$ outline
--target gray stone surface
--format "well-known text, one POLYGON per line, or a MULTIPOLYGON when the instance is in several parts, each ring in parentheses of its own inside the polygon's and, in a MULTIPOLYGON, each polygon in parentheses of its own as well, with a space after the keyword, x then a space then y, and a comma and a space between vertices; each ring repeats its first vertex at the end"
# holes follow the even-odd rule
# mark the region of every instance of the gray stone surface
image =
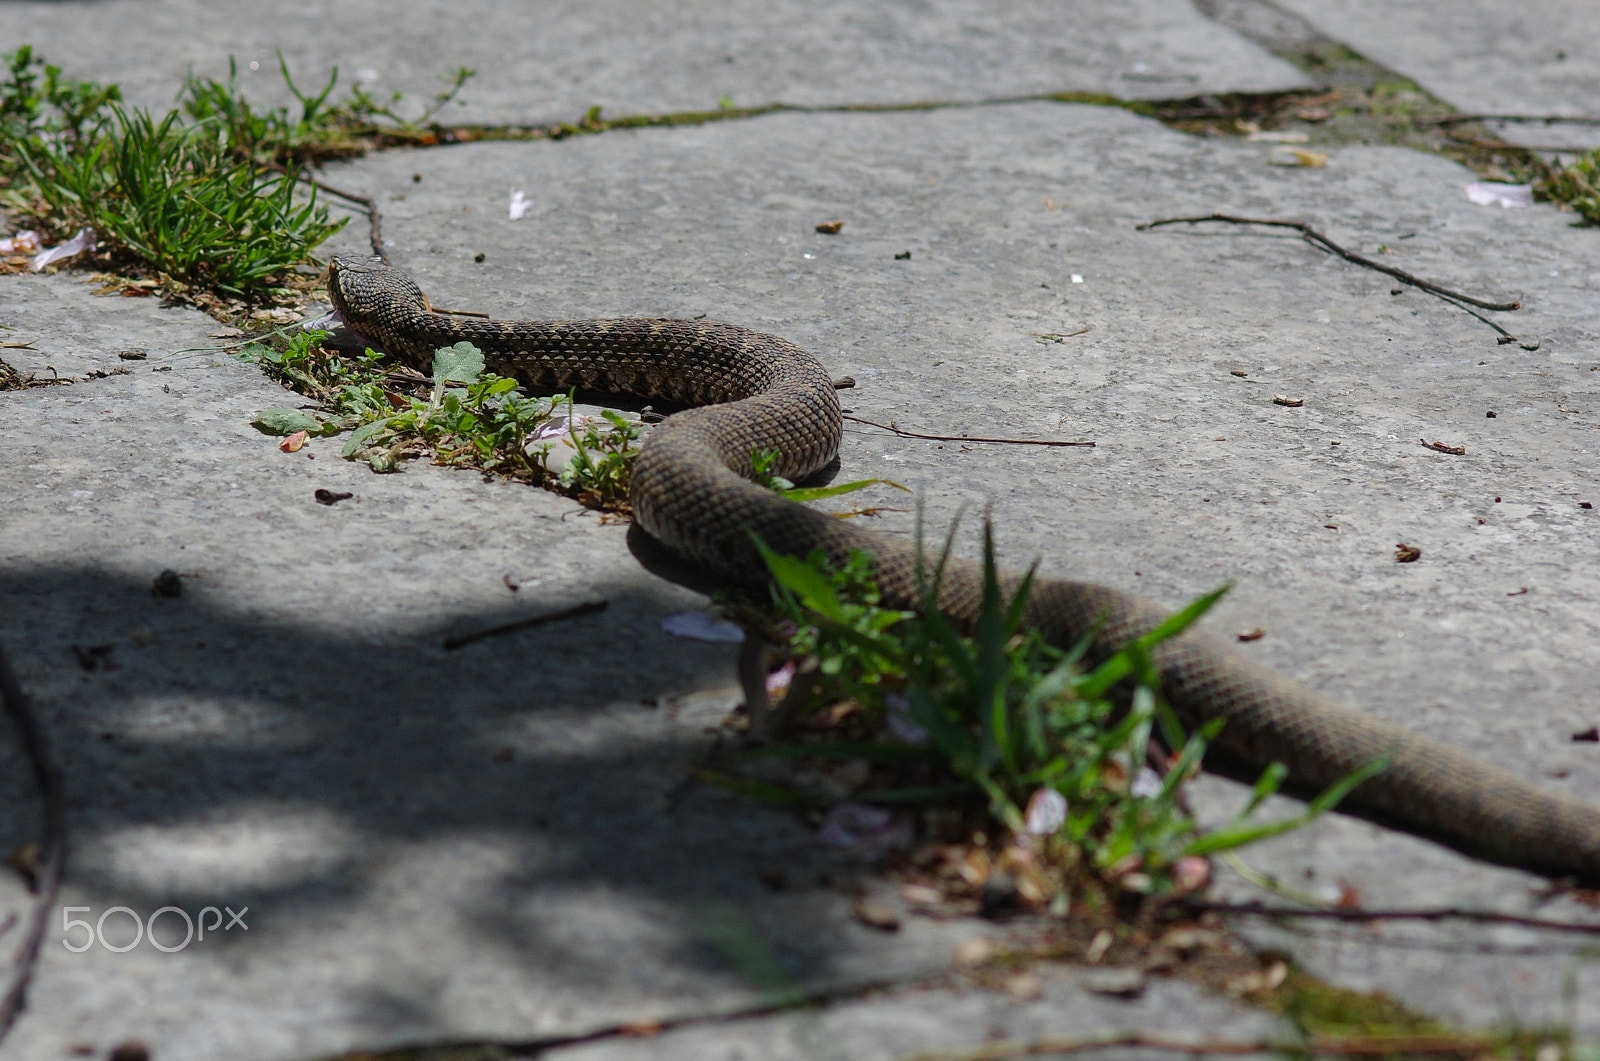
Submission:
MULTIPOLYGON (((71 1046, 143 1038, 163 1059, 293 1057, 439 1037, 527 1038, 748 1004, 755 997, 706 942, 728 920, 769 945, 797 984, 823 985, 939 971, 970 928, 919 923, 892 937, 852 924, 846 898, 816 884, 832 868, 796 819, 701 791, 667 806, 722 717, 738 702, 729 649, 669 639, 658 620, 705 599, 644 572, 624 546, 625 531, 544 492, 421 466, 384 478, 338 460, 334 441, 289 455, 247 425, 253 411, 294 400, 250 367, 224 360, 161 371, 159 360, 128 375, 5 395, 0 430, 9 469, 0 525, 0 627, 68 774, 75 854, 62 906, 128 907, 146 917, 161 907, 249 906, 248 926, 167 955, 151 948, 69 954, 53 927, 29 1016, 6 1047, 20 1057, 63 1056, 71 1046), (443 636, 601 596, 605 613, 445 652, 443 636), (178 600, 155 599, 149 580, 171 566, 187 586, 178 600), (74 651, 105 645, 108 666, 85 672, 74 651), (318 486, 357 494, 331 508, 312 500, 318 486), (782 868, 794 886, 774 894, 758 878, 782 868)), ((130 316, 127 335, 189 343, 206 320, 178 312, 184 335, 130 316)), ((8 805, 27 809, 32 799, 8 734, 8 805)), ((6 817, 0 847, 11 852, 33 834, 31 812, 6 817)), ((7 319, 26 334, 50 319, 7 304, 7 319)), ((7 290, 74 285, 58 277, 8 281, 7 290)), ((118 913, 105 926, 113 947, 132 926, 118 913)), ((4 905, 19 912, 26 896, 8 875, 4 905)), ((181 919, 169 914, 162 942, 177 945, 181 919)))
POLYGON ((1594 115, 1600 94, 1600 9, 1579 0, 1535 0, 1514 4, 1425 0, 1387 3, 1376 0, 1274 0, 1347 46, 1412 78, 1433 93, 1469 112, 1594 115))
MULTIPOLYGON (((1541 0, 1512 4, 1424 0, 1390 3, 1379 0, 1276 0, 1336 40, 1412 79, 1435 95, 1470 113, 1576 116, 1598 116, 1600 99, 1600 8, 1580 0, 1541 0)), ((1600 129, 1593 125, 1506 123, 1493 126, 1505 139, 1524 144, 1590 148, 1600 144, 1600 129)))
POLYGON ((1282 89, 1306 84, 1299 71, 1204 19, 1186 0, 1141 0, 1113 5, 1015 0, 999 5, 973 0, 901 0, 872 4, 794 0, 677 0, 671 3, 571 0, 533 6, 480 0, 336 3, 308 0, 263 5, 241 0, 57 0, 0 4, 0 40, 29 42, 77 76, 119 81, 141 105, 169 107, 187 71, 225 77, 229 53, 237 56, 251 98, 283 99, 275 55, 281 49, 303 87, 320 87, 331 65, 383 95, 398 89, 419 102, 432 94, 436 78, 464 64, 480 72, 448 120, 518 123, 572 121, 596 104, 613 113, 714 109, 725 95, 741 107, 779 102, 816 105, 986 99, 1072 90, 1106 92, 1129 98, 1183 97, 1203 92, 1282 89))
MULTIPOLYGON (((1600 721, 1592 700, 1600 618, 1592 593, 1597 411, 1599 244, 1556 211, 1473 207, 1461 167, 1397 149, 1340 148, 1322 170, 1269 166, 1272 145, 1189 138, 1120 111, 1036 103, 926 113, 782 115, 733 124, 380 155, 329 171, 333 183, 379 197, 392 253, 440 304, 507 315, 701 314, 786 335, 860 383, 845 399, 858 416, 936 433, 1094 439, 1093 451, 921 443, 850 424, 842 474, 889 476, 914 486, 937 527, 989 503, 1006 557, 1178 602, 1232 579, 1214 629, 1268 629, 1247 651, 1349 702, 1422 729, 1583 797, 1600 801, 1600 751, 1569 736, 1600 721), (1451 307, 1278 234, 1212 227, 1135 231, 1137 221, 1216 209, 1309 219, 1353 248, 1477 295, 1522 298, 1522 312, 1496 315, 1531 351, 1451 307), (513 188, 535 203, 521 222, 506 219, 513 188), (1423 548, 1417 564, 1395 564, 1397 541, 1423 548), (1421 439, 1466 445, 1464 457, 1425 450, 1421 439)), ((336 439, 289 456, 247 425, 255 411, 295 401, 249 366, 206 352, 214 322, 144 300, 96 298, 73 276, 0 280, 0 320, 37 349, 3 351, 12 365, 92 380, 0 396, 0 633, 54 738, 67 773, 75 845, 64 906, 251 907, 248 935, 222 933, 179 952, 68 953, 53 929, 28 1013, 4 1047, 7 1057, 56 1057, 138 1036, 161 1058, 295 1058, 409 1042, 560 1035, 631 1021, 736 1012, 776 985, 739 976, 740 955, 774 956, 786 985, 832 986, 941 970, 973 926, 912 920, 892 938, 855 925, 802 821, 702 790, 668 801, 736 696, 730 649, 667 639, 658 620, 706 599, 643 568, 620 528, 540 491, 416 464, 391 477, 338 461, 336 439), (606 612, 445 653, 444 634, 599 596, 606 612), (168 566, 185 575, 179 600, 154 599, 149 580, 168 566), (112 669, 80 667, 73 647, 108 646, 112 669), (311 500, 318 486, 357 495, 330 508, 311 500), (777 867, 791 886, 771 893, 759 878, 777 867)), ((432 22, 435 9, 306 8, 226 28, 229 7, 109 3, 0 5, 0 35, 97 58, 80 75, 123 76, 157 103, 185 62, 285 40, 298 66, 383 64, 384 85, 464 60, 487 68, 473 117, 564 118, 596 101, 621 110, 784 99, 841 102, 1090 87, 1119 91, 1134 40, 1172 40, 1153 69, 1204 86, 1262 87, 1283 70, 1178 5, 1081 16, 1057 65, 1034 8, 997 16, 998 41, 963 32, 960 10, 824 8, 792 34, 793 67, 767 53, 748 80, 708 86, 683 56, 712 41, 772 38, 800 14, 724 16, 660 35, 610 9, 562 16, 491 82, 489 61, 447 54, 453 31, 488 53, 516 38, 507 12, 432 22), (633 77, 615 102, 547 71, 527 78, 544 55, 633 77), (849 21, 880 66, 824 56, 849 21), (362 17, 361 33, 291 33, 362 17), (1014 68, 994 59, 1027 38, 1014 68)), ((1484 929, 1284 930, 1240 926, 1344 984, 1386 988, 1417 1007, 1468 1023, 1569 1021, 1600 1035, 1595 966, 1571 943, 1484 929), (1581 991, 1575 1010, 1560 1006, 1567 968, 1581 991)), ((1258 1029, 1229 1004, 1162 983, 1137 1007, 1084 1000, 1070 975, 1047 972, 1044 1004, 951 989, 581 1050, 830 1056, 826 1043, 932 1046, 1056 1029, 1054 1007, 1087 1023, 1258 1029)), ((1372 905, 1453 904, 1530 911, 1535 880, 1343 819, 1250 851, 1249 863, 1310 891, 1348 883, 1372 905)), ((10 852, 37 829, 32 799, 8 736, 0 748, 0 847, 10 852)), ((1212 781, 1197 795, 1205 821, 1226 814, 1240 790, 1212 781)), ((0 875, 0 921, 26 901, 18 880, 0 875)), ((354 226, 331 249, 364 251, 354 226)), ((1548 916, 1595 916, 1560 900, 1548 916)))

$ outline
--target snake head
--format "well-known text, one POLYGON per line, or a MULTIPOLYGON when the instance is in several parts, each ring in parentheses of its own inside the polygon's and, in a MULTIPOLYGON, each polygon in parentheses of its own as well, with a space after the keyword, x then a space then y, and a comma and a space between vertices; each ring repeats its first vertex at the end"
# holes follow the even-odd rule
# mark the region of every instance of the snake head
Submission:
POLYGON ((330 261, 328 285, 334 312, 343 324, 369 345, 396 352, 397 331, 406 322, 430 311, 426 297, 409 275, 389 266, 377 258, 366 259, 340 256, 330 261))

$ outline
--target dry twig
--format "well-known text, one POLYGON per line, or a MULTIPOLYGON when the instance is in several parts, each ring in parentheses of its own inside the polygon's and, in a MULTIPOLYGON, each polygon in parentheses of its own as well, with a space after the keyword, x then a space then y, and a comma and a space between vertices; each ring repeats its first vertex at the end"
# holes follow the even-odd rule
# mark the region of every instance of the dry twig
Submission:
POLYGON ((486 638, 510 633, 603 610, 609 603, 604 598, 582 602, 562 609, 517 619, 469 632, 447 636, 443 643, 444 650, 453 650, 486 638))
POLYGON ((1355 922, 1394 920, 1434 922, 1449 920, 1460 920, 1478 923, 1511 925, 1530 928, 1600 935, 1600 923, 1564 921, 1491 911, 1473 910, 1455 907, 1423 909, 1377 909, 1297 908, 1270 906, 1259 902, 1229 903, 1195 899, 1185 899, 1182 906, 1196 912, 1215 912, 1227 915, 1271 917, 1297 917, 1355 922))
POLYGON ((1244 225, 1258 225, 1293 229, 1299 232, 1307 242, 1352 263, 1383 273, 1411 286, 1449 300, 1493 311, 1512 311, 1520 308, 1520 301, 1499 303, 1486 301, 1451 290, 1394 267, 1380 263, 1344 248, 1304 222, 1285 219, 1259 219, 1219 213, 1202 216, 1167 218, 1137 225, 1136 229, 1142 231, 1162 226, 1180 223, 1192 224, 1211 221, 1244 225))
POLYGON ((1109 1031, 1082 1036, 998 1041, 967 1049, 929 1051, 907 1056, 901 1061, 986 1061, 1131 1048, 1210 1056, 1240 1056, 1274 1054, 1302 1057, 1312 1055, 1352 1057, 1411 1055, 1474 1055, 1496 1045, 1494 1037, 1485 1035, 1324 1036, 1311 1036, 1305 1040, 1269 1039, 1244 1040, 1194 1037, 1137 1031, 1109 1031))
POLYGON ((1600 125, 1600 116, 1573 116, 1482 113, 1455 113, 1438 116, 1413 118, 1417 125, 1448 125, 1484 121, 1499 121, 1524 123, 1600 125))
POLYGON ((11 720, 28 759, 44 804, 44 828, 34 885, 35 903, 22 944, 13 960, 13 981, 0 999, 0 1041, 5 1036, 25 1005, 27 991, 62 878, 67 850, 64 795, 61 773, 50 757, 47 741, 32 711, 31 706, 4 654, 0 650, 0 703, 11 720))
POLYGON ((900 428, 892 421, 887 425, 851 415, 845 414, 842 419, 888 431, 898 436, 936 441, 948 441, 966 443, 983 443, 1029 445, 1052 447, 1093 447, 1097 444, 1092 441, 1073 441, 961 436, 930 434, 905 430, 900 428))

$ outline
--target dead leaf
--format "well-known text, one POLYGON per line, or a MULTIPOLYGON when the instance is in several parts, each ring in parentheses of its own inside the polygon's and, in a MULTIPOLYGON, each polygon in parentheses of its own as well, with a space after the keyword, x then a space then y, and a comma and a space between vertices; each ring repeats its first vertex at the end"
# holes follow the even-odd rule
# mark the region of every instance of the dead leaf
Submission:
POLYGON ((1238 641, 1243 642, 1251 642, 1260 640, 1265 637, 1266 631, 1264 627, 1258 627, 1251 630, 1239 632, 1236 636, 1238 641))
POLYGON ((815 230, 819 233, 826 234, 836 234, 840 232, 845 223, 843 220, 834 220, 820 223, 815 226, 815 230))
POLYGON ((957 946, 953 958, 953 964, 962 968, 970 968, 986 964, 998 954, 999 948, 992 940, 982 936, 972 936, 957 946))
POLYGON ((864 897, 856 901, 852 906, 852 916, 859 922, 867 926, 881 931, 892 932, 898 931, 901 925, 899 915, 889 906, 876 900, 864 897))
POLYGON ((1324 166, 1330 157, 1327 153, 1322 153, 1294 147, 1279 147, 1274 150, 1268 161, 1272 165, 1289 167, 1320 168, 1324 166))
POLYGON ((1335 909, 1349 911, 1360 910, 1363 902, 1362 895, 1359 889, 1344 880, 1340 880, 1336 882, 1340 894, 1334 904, 1335 909))
POLYGON ((223 327, 209 334, 210 338, 218 339, 243 337, 245 333, 241 329, 234 327, 223 327))
POLYGON ((1110 929, 1101 929, 1091 941, 1084 954, 1084 963, 1092 965, 1101 961, 1114 942, 1114 935, 1110 929))
POLYGON ((1137 998, 1144 993, 1147 983, 1143 970, 1135 967, 1127 967, 1097 971, 1089 974, 1084 978, 1083 987, 1092 993, 1127 999, 1137 998))
POLYGON ((914 908, 936 908, 944 905, 945 899, 943 892, 936 888, 926 885, 910 883, 901 886, 900 891, 901 899, 914 908))
POLYGON ((293 433, 280 441, 278 448, 282 451, 288 453, 298 452, 306 443, 309 437, 309 432, 302 430, 293 433))
POLYGON ((1600 726, 1592 726, 1585 730, 1573 733, 1570 739, 1574 742, 1600 742, 1600 726))
POLYGON ((1430 442, 1424 438, 1420 440, 1424 446, 1432 450, 1443 453, 1454 455, 1465 455, 1466 452, 1465 445, 1455 446, 1439 441, 1430 442))
POLYGON ((1269 992, 1282 985, 1287 976, 1287 964, 1280 960, 1275 960, 1261 970, 1251 972, 1235 978, 1226 984, 1226 990, 1232 995, 1248 995, 1269 992))
POLYGON ((1043 996, 1043 984, 1041 978, 1034 972, 1019 972, 1007 978, 1003 983, 1003 987, 1006 992, 1014 997, 1024 1000, 1034 1000, 1043 996))
POLYGON ((1303 399, 1297 398, 1291 398, 1282 394, 1274 396, 1274 404, 1289 407, 1301 407, 1304 403, 1303 399))
POLYGON ((1397 563, 1411 563, 1419 559, 1422 554, 1421 548, 1401 542, 1395 546, 1397 563))

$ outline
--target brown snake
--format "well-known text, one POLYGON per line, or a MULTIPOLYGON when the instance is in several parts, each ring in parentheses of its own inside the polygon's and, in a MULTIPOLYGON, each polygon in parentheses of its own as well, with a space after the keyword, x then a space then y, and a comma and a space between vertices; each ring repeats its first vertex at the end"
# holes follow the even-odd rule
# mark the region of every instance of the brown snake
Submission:
MULTIPOLYGON (((489 368, 544 394, 571 387, 690 405, 654 428, 634 465, 631 499, 637 523, 671 550, 736 583, 764 587, 768 574, 752 543, 753 533, 780 553, 803 555, 818 549, 839 564, 855 549, 872 554, 879 587, 888 606, 914 609, 921 604, 913 544, 864 530, 789 501, 748 481, 753 450, 776 450, 775 474, 798 481, 834 459, 843 432, 839 404, 828 373, 813 356, 780 338, 716 322, 650 319, 497 322, 435 313, 410 277, 374 260, 339 258, 332 263, 329 284, 333 305, 347 326, 371 344, 426 371, 437 348, 468 340, 482 350, 489 368)), ((1251 662, 1216 640, 1194 631, 1158 646, 1154 653, 1163 694, 1186 726, 1226 720, 1210 751, 1235 770, 1258 771, 1273 761, 1285 763, 1295 792, 1318 791, 1385 755, 1391 766, 1355 789, 1340 808, 1433 840, 1479 858, 1588 884, 1600 883, 1600 808, 1546 789, 1446 745, 1342 706, 1251 662)), ((1122 591, 1087 583, 1040 579, 1033 586, 1023 620, 1060 646, 1093 632, 1092 658, 1103 659, 1165 618, 1165 610, 1122 591)), ((939 608, 968 626, 978 615, 983 574, 977 564, 953 561, 941 585, 939 608)))

